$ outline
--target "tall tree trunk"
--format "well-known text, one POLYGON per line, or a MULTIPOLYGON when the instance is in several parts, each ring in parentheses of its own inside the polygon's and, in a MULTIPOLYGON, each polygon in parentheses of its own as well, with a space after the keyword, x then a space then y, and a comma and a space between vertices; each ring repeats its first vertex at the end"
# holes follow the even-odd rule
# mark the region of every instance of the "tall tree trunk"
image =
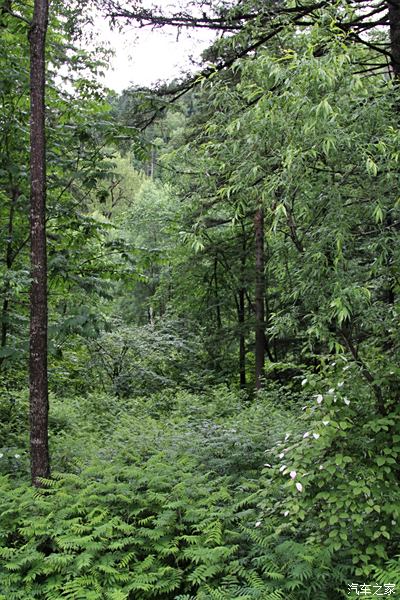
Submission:
POLYGON ((239 296, 237 305, 239 330, 239 373, 240 389, 246 389, 246 359, 245 336, 245 308, 246 286, 246 269, 247 247, 247 237, 244 222, 241 220, 242 242, 240 262, 240 286, 238 296, 239 296))
POLYGON ((31 309, 30 332, 30 425, 31 475, 33 485, 40 486, 39 478, 48 478, 50 474, 48 443, 48 385, 47 362, 47 263, 46 240, 46 146, 45 123, 45 47, 48 22, 48 0, 35 0, 33 18, 29 34, 30 48, 30 98, 31 102, 30 115, 30 145, 31 202, 30 213, 31 254, 31 274, 32 278, 30 300, 31 309))
MULTIPOLYGON (((388 5, 390 36, 391 66, 397 87, 400 82, 400 0, 389 0, 388 5)), ((395 301, 395 280, 391 273, 393 267, 394 245, 392 241, 389 242, 389 249, 386 261, 387 270, 388 272, 387 276, 388 282, 384 293, 385 299, 389 304, 393 305, 395 301)), ((392 216, 389 211, 386 217, 385 222, 386 231, 390 232, 397 229, 393 222, 392 216)), ((398 117, 400 105, 398 99, 396 99, 396 124, 398 127, 398 117)))
POLYGON ((245 330, 244 332, 245 324, 245 288, 241 287, 239 290, 238 315, 239 333, 239 366, 240 388, 245 390, 246 386, 246 362, 245 339, 245 330))
POLYGON ((256 321, 255 330, 255 364, 256 386, 257 391, 262 388, 262 379, 264 370, 265 354, 264 316, 265 297, 264 258, 264 215, 261 205, 257 210, 254 218, 255 240, 256 284, 255 282, 255 317, 256 321))
POLYGON ((396 79, 400 77, 400 0, 391 0, 387 2, 388 6, 389 21, 390 33, 391 61, 392 72, 396 79))

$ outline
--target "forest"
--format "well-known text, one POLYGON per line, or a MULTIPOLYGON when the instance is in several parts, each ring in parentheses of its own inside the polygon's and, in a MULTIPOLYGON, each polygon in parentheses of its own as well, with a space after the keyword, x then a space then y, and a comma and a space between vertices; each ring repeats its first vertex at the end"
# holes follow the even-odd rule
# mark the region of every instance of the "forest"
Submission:
POLYGON ((188 0, 154 3, 136 0, 0 0, 0 600, 323 600, 383 596, 400 597, 400 187, 400 0, 188 0), (104 86, 101 79, 111 51, 93 36, 94 14, 102 15, 112 30, 128 28, 194 32, 204 28, 214 35, 198 66, 185 75, 149 88, 131 84, 120 94, 104 86))

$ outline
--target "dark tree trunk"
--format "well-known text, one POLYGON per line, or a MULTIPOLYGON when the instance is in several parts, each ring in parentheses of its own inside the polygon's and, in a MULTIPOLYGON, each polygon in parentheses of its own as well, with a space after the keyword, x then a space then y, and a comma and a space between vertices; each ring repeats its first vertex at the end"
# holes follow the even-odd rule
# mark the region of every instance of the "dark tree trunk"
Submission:
POLYGON ((241 288, 239 291, 238 314, 239 332, 239 366, 240 388, 245 390, 246 386, 246 361, 245 338, 245 289, 241 288))
POLYGON ((264 370, 265 352, 264 315, 265 297, 264 258, 264 216, 262 207, 259 207, 256 212, 254 220, 255 236, 256 272, 255 297, 255 317, 256 321, 255 330, 255 364, 256 386, 257 391, 262 388, 262 379, 264 370))
POLYGON ((390 0, 388 3, 389 19, 390 35, 391 57, 391 64, 393 75, 398 79, 400 75, 400 0, 390 0))
MULTIPOLYGON (((400 0, 391 0, 387 3, 388 7, 390 34, 391 68, 397 84, 400 82, 400 0)), ((391 274, 392 268, 394 250, 392 241, 390 242, 388 256, 386 261, 388 273, 388 284, 384 292, 385 299, 389 304, 393 305, 395 301, 395 281, 391 274)), ((388 232, 391 232, 394 228, 391 214, 389 213, 385 220, 385 225, 388 232)), ((397 99, 396 104, 396 112, 398 118, 399 108, 399 103, 397 99)))
POLYGON ((247 248, 247 239, 245 227, 243 221, 241 222, 242 236, 242 242, 240 262, 240 286, 238 296, 239 296, 237 305, 239 330, 239 373, 240 389, 246 389, 246 362, 245 329, 245 309, 246 287, 246 270, 247 248))
POLYGON ((48 443, 48 386, 47 363, 47 270, 46 235, 46 149, 45 122, 45 48, 48 19, 48 0, 35 0, 33 18, 29 35, 30 45, 30 98, 31 102, 30 125, 31 138, 30 159, 31 189, 30 224, 31 244, 31 275, 32 279, 30 299, 31 309, 30 332, 30 425, 31 473, 33 485, 40 486, 39 478, 48 478, 50 474, 48 443))

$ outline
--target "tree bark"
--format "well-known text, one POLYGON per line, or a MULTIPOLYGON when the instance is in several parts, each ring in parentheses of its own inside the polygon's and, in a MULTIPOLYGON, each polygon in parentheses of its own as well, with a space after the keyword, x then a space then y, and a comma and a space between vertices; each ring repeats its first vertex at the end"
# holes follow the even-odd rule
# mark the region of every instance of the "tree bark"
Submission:
POLYGON ((240 262, 240 287, 238 293, 238 301, 237 305, 239 332, 239 380, 241 389, 246 389, 246 357, 245 334, 245 309, 246 287, 246 269, 247 247, 247 239, 245 227, 243 221, 241 221, 242 238, 242 242, 240 262))
POLYGON ((33 18, 29 34, 30 48, 30 148, 31 199, 30 214, 31 256, 31 276, 32 280, 30 298, 31 313, 30 321, 30 419, 31 476, 33 485, 40 486, 40 478, 48 478, 50 474, 48 443, 48 384, 47 361, 47 262, 46 239, 46 146, 45 123, 45 49, 48 20, 48 0, 35 0, 33 18))
POLYGON ((400 77, 400 0, 390 0, 388 3, 389 24, 390 32, 390 41, 391 65, 393 74, 396 79, 400 77))
MULTIPOLYGON (((397 86, 400 82, 400 0, 390 0, 388 3, 388 7, 390 38, 391 67, 394 78, 394 81, 397 86)), ((391 274, 393 267, 393 259, 394 253, 393 242, 390 242, 388 254, 386 262, 388 283, 384 292, 385 299, 389 304, 394 305, 395 301, 395 281, 391 274)), ((392 216, 389 212, 385 220, 385 226, 388 232, 392 232, 394 228, 392 216)), ((395 104, 397 127, 398 125, 399 103, 397 99, 395 104)))
POLYGON ((264 323, 265 316, 264 312, 265 300, 264 251, 264 215, 261 205, 257 210, 254 218, 255 240, 255 253, 256 271, 255 294, 255 317, 256 321, 255 328, 255 367, 256 389, 260 390, 262 386, 262 380, 264 371, 265 353, 265 346, 264 323))
POLYGON ((245 338, 245 330, 244 332, 245 324, 245 290, 243 287, 239 289, 238 315, 239 333, 239 368, 240 388, 245 390, 246 386, 246 361, 245 338))

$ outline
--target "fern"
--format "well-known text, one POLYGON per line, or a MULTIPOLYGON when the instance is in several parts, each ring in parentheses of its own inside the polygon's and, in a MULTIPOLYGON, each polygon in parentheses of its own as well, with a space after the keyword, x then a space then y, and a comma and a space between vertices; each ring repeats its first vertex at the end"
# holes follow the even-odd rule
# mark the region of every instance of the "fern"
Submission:
POLYGON ((400 586, 400 555, 390 560, 385 563, 384 567, 374 566, 374 574, 376 578, 377 583, 381 584, 381 585, 390 583, 395 585, 399 590, 400 586))

